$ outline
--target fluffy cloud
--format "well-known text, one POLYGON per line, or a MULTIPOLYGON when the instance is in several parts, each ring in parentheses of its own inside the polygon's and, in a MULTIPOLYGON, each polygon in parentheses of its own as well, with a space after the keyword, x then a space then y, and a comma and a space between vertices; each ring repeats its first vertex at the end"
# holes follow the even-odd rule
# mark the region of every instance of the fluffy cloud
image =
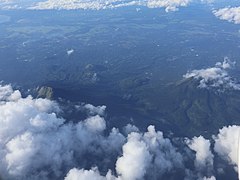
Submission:
POLYGON ((239 161, 238 159, 239 149, 239 143, 240 127, 238 126, 227 126, 229 127, 225 127, 219 130, 219 134, 216 136, 214 136, 215 144, 214 149, 221 157, 229 162, 229 163, 237 166, 239 161))
MULTIPOLYGON (((212 172, 213 160, 210 141, 201 136, 192 139, 185 142, 181 137, 174 140, 164 137, 163 133, 155 130, 155 127, 150 125, 145 132, 140 132, 138 128, 132 125, 128 125, 123 129, 124 135, 116 128, 107 129, 107 124, 103 116, 106 107, 102 106, 82 105, 86 110, 94 112, 90 116, 76 123, 69 122, 59 116, 60 109, 57 103, 48 99, 34 98, 30 96, 24 98, 18 90, 14 91, 10 85, 0 86, 0 174, 7 179, 57 179, 76 180, 92 179, 95 180, 122 180, 147 179, 160 179, 168 174, 174 174, 177 170, 186 171, 185 176, 186 179, 215 179, 212 172), (186 164, 190 163, 194 161, 195 167, 189 168, 186 164)), ((237 126, 229 126, 220 130, 218 135, 214 136, 212 140, 215 141, 214 149, 217 154, 231 164, 237 165, 238 161, 238 139, 240 128, 237 126)), ((228 67, 227 64, 221 63, 221 66, 228 67)))
MULTIPOLYGON (((153 155, 152 165, 151 163, 150 171, 154 172, 157 174, 164 174, 165 172, 169 172, 173 169, 178 168, 182 168, 184 167, 183 162, 183 155, 179 153, 176 147, 174 147, 170 140, 171 139, 165 138, 163 137, 163 133, 159 131, 156 131, 154 126, 149 126, 147 131, 143 136, 144 141, 145 141, 149 148, 149 152, 153 155)), ((158 177, 154 177, 152 178, 156 178, 158 177)))
POLYGON ((72 169, 71 169, 65 178, 65 180, 114 180, 115 178, 115 177, 111 175, 111 171, 108 172, 106 176, 101 176, 97 168, 93 168, 89 170, 79 169, 81 170, 79 170, 75 168, 74 168, 72 169))
POLYGON ((104 115, 106 108, 106 106, 105 105, 101 106, 98 106, 96 107, 90 104, 86 104, 85 106, 84 104, 84 108, 86 108, 89 112, 91 115, 95 115, 98 114, 102 116, 104 115))
POLYGON ((128 180, 143 179, 146 177, 152 179, 160 179, 161 175, 167 172, 171 172, 172 169, 177 168, 184 168, 183 162, 183 158, 181 154, 177 152, 176 148, 174 147, 169 139, 163 137, 163 134, 160 132, 155 130, 154 126, 149 126, 148 131, 144 133, 134 132, 130 133, 127 138, 127 142, 123 145, 122 150, 122 156, 119 157, 116 162, 116 171, 118 176, 113 176, 110 170, 108 172, 105 176, 100 175, 97 168, 92 168, 91 170, 79 169, 74 168, 70 170, 65 179, 66 180, 78 180, 88 178, 99 180, 128 180))
POLYGON ((146 176, 151 176, 154 171, 155 178, 159 177, 175 168, 183 168, 183 157, 172 144, 170 139, 163 137, 163 133, 155 130, 154 126, 149 126, 147 132, 141 133, 135 126, 127 125, 124 129, 126 136, 120 133, 118 129, 114 127, 108 134, 106 131, 106 122, 102 115, 104 115, 105 106, 100 106, 96 107, 88 104, 83 107, 91 112, 89 117, 75 124, 67 121, 59 116, 58 112, 62 113, 57 103, 51 100, 38 98, 36 99, 30 96, 24 98, 19 91, 14 91, 10 85, 5 86, 0 86, 0 174, 10 179, 58 179, 66 176, 66 179, 82 179, 87 178, 94 179, 119 179, 125 180, 140 179, 146 176), (112 169, 104 176, 100 175, 99 170, 95 166, 105 170, 112 169), (112 175, 111 170, 115 171, 117 176, 112 175), (94 167, 87 171, 85 167, 94 167))
POLYGON ((128 137, 128 141, 123 147, 123 156, 118 159, 116 163, 116 168, 117 172, 124 180, 141 179, 143 178, 146 172, 146 168, 148 167, 151 162, 152 157, 145 142, 141 139, 141 135, 137 133, 131 133, 128 137))
POLYGON ((203 177, 202 180, 215 180, 217 179, 213 176, 209 177, 203 177))
POLYGON ((196 152, 196 157, 194 163, 196 169, 194 169, 198 172, 194 173, 197 175, 198 179, 211 180, 215 180, 215 178, 216 177, 212 176, 213 172, 213 160, 214 156, 212 153, 211 149, 211 145, 210 140, 205 139, 203 136, 198 136, 200 137, 194 137, 190 140, 187 140, 187 143, 190 149, 191 149, 196 152), (203 175, 208 175, 208 177, 207 177, 203 175))
POLYGON ((182 6, 184 7, 188 5, 191 1, 192 0, 148 0, 147 2, 147 6, 151 8, 153 8, 164 7, 166 12, 173 11, 179 10, 178 9, 178 7, 182 6))
MULTIPOLYGON (((63 176, 64 174, 63 168, 79 165, 76 161, 77 158, 82 158, 85 153, 98 155, 103 157, 112 154, 118 150, 120 150, 125 138, 116 128, 113 128, 109 135, 105 136, 104 137, 103 132, 106 128, 106 121, 99 115, 92 116, 76 124, 70 123, 66 123, 64 119, 60 118, 57 114, 59 110, 57 103, 46 99, 34 99, 30 96, 23 98, 19 91, 13 91, 10 85, 6 86, 0 86, 0 144, 0 173, 11 179, 32 179, 33 177, 36 179, 44 179, 48 177, 58 178, 63 176)), ((83 166, 86 159, 81 161, 83 166)))
POLYGON ((221 88, 225 89, 229 89, 240 90, 240 85, 235 82, 229 75, 227 70, 231 68, 235 63, 230 61, 228 58, 225 58, 223 62, 222 63, 220 62, 216 63, 214 67, 206 68, 207 69, 194 70, 189 72, 182 77, 187 78, 192 78, 196 79, 200 81, 199 87, 202 88, 217 88, 218 90, 222 90, 221 88))
POLYGON ((218 9, 220 10, 215 10, 213 11, 214 15, 222 20, 226 20, 230 22, 232 22, 236 24, 240 24, 240 7, 225 7, 227 8, 218 9))
POLYGON ((10 100, 14 101, 19 99, 21 98, 21 94, 20 91, 16 90, 18 91, 13 91, 12 87, 10 85, 2 86, 0 84, 0 99, 1 103, 3 101, 10 100))
POLYGON ((232 125, 234 126, 223 127, 223 128, 219 130, 219 134, 217 136, 213 136, 214 141, 215 139, 215 144, 214 149, 219 155, 221 157, 225 160, 229 162, 231 164, 235 166, 235 169, 238 173, 238 179, 240 179, 240 136, 240 126, 238 126, 232 125))
POLYGON ((191 149, 196 152, 196 155, 195 166, 200 169, 208 167, 212 168, 213 166, 213 155, 211 151, 210 146, 211 145, 210 141, 205 139, 204 137, 200 136, 199 137, 195 137, 190 141, 188 141, 188 145, 190 148, 191 149))
POLYGON ((46 1, 37 3, 36 6, 35 6, 30 9, 101 9, 114 8, 126 6, 130 6, 137 5, 146 6, 152 8, 164 7, 167 12, 170 11, 174 11, 178 10, 178 7, 183 6, 187 6, 190 2, 190 0, 142 0, 138 1, 118 0, 112 0, 108 1, 100 0, 91 1, 77 0, 67 0, 69 1, 63 0, 48 0, 46 1))
POLYGON ((127 143, 123 147, 123 156, 119 157, 116 163, 116 170, 119 175, 125 180, 132 179, 142 179, 145 175, 149 171, 147 178, 158 179, 163 174, 170 171, 175 168, 184 168, 183 161, 183 157, 172 144, 168 138, 164 138, 162 132, 156 131, 154 126, 149 126, 148 131, 142 134, 138 132, 133 132, 128 135, 128 139, 127 143), (151 175, 149 178, 149 173, 151 175))

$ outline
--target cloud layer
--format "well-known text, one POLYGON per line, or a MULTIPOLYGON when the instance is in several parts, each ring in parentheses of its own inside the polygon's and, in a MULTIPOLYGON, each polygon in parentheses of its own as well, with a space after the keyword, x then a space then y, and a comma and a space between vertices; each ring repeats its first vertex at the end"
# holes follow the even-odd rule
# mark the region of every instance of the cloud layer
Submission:
MULTIPOLYGON (((22 97, 20 91, 12 89, 11 85, 0 86, 0 175, 5 179, 42 179, 88 180, 86 179, 100 180, 126 180, 149 179, 159 179, 171 175, 179 178, 177 172, 185 172, 181 177, 187 179, 215 179, 213 150, 228 164, 238 165, 237 155, 238 149, 238 139, 240 128, 236 126, 223 127, 210 141, 201 136, 185 140, 182 138, 166 138, 162 132, 156 131, 154 126, 150 125, 145 132, 140 132, 138 128, 131 125, 127 125, 122 133, 116 128, 108 129, 106 120, 104 118, 106 106, 81 105, 90 116, 85 119, 81 120, 77 123, 68 122, 59 116, 60 109, 58 104, 54 101, 39 98, 35 99, 30 96, 26 97, 22 97), (194 165, 191 167, 188 166, 189 163, 194 165)), ((224 66, 223 62, 220 66, 224 66)))
MULTIPOLYGON (((103 117, 99 115, 92 116, 76 124, 68 123, 57 115, 59 108, 55 102, 45 99, 34 99, 30 96, 22 99, 20 91, 13 91, 11 86, 1 86, 0 89, 0 125, 0 157, 1 161, 0 166, 1 174, 7 177, 19 179, 45 179, 51 177, 59 178, 63 176, 63 168, 76 165, 77 164, 75 158, 81 158, 86 153, 92 153, 96 155, 99 153, 108 155, 113 153, 122 146, 125 138, 114 128, 106 137, 102 134, 106 127, 106 123, 103 117), (94 149, 96 145, 98 148, 94 149)), ((82 165, 87 164, 86 160, 82 160, 82 165)))
POLYGON ((193 78, 199 80, 199 87, 202 88, 215 88, 219 90, 229 89, 240 90, 240 84, 236 83, 230 75, 229 75, 227 70, 233 67, 235 63, 236 62, 232 62, 227 58, 225 58, 223 62, 217 62, 214 67, 210 67, 205 69, 195 70, 190 71, 182 77, 187 78, 193 78))
POLYGON ((225 7, 227 8, 223 8, 218 10, 214 10, 213 12, 215 16, 222 20, 226 20, 230 22, 232 22, 236 24, 240 24, 240 7, 225 7))
MULTIPOLYGON (((142 6, 150 8, 164 8, 166 12, 175 11, 179 10, 180 7, 186 7, 193 2, 195 2, 214 5, 217 1, 213 0, 0 0, 0 9, 20 9, 43 10, 59 10, 63 9, 67 10, 86 9, 96 10, 107 9, 111 9, 129 6, 142 6)), ((238 24, 240 23, 240 7, 224 7, 226 8, 216 9, 211 12, 217 17, 217 18, 238 24)))
POLYGON ((127 6, 131 6, 135 5, 142 6, 146 6, 150 8, 165 8, 166 11, 174 11, 178 10, 178 7, 183 7, 188 5, 191 1, 192 0, 136 0, 91 0, 93 1, 87 0, 48 0, 44 1, 38 0, 34 1, 28 0, 23 0, 19 1, 13 0, 1 0, 0 3, 1 3, 0 8, 5 9, 21 9, 21 8, 42 10, 45 9, 65 9, 69 10, 78 9, 91 9, 96 10, 105 9, 109 9, 127 6))

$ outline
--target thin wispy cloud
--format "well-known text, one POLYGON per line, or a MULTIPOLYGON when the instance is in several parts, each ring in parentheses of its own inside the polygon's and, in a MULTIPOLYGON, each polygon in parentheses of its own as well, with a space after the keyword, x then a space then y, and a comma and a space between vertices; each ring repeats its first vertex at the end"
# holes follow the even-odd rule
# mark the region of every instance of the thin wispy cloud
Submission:
POLYGON ((191 1, 192 0, 91 0, 93 1, 87 0, 49 0, 43 1, 39 0, 35 1, 25 0, 20 1, 12 0, 1 0, 2 4, 0 6, 3 9, 30 9, 35 10, 56 9, 65 9, 69 10, 80 9, 90 9, 94 10, 107 9, 117 8, 127 6, 145 6, 151 8, 164 8, 167 12, 171 11, 175 11, 179 9, 179 7, 184 7, 188 5, 191 1))

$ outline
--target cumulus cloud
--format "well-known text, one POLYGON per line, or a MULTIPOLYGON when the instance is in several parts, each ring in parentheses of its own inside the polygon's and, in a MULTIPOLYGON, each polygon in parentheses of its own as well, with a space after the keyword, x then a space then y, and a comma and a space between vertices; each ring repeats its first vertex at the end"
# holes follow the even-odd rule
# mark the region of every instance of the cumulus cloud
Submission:
POLYGON ((99 115, 92 116, 76 124, 70 123, 66 123, 64 119, 60 118, 57 114, 59 110, 58 104, 53 101, 45 99, 34 99, 30 96, 24 98, 19 91, 15 91, 9 86, 0 86, 0 97, 1 101, 0 106, 0 157, 1 161, 0 166, 0 170, 1 174, 12 179, 43 179, 49 177, 62 177, 64 172, 62 168, 76 165, 76 158, 81 158, 85 153, 102 154, 109 155, 120 149, 125 139, 116 128, 113 128, 109 135, 103 135, 103 132, 106 128, 106 123, 103 117, 99 115))
MULTIPOLYGON (((96 180, 124 180, 147 179, 160 179, 168 174, 174 174, 178 169, 182 172, 186 171, 185 175, 186 179, 204 179, 214 180, 215 178, 212 172, 213 160, 210 141, 201 136, 185 141, 179 137, 176 140, 165 137, 161 131, 156 131, 154 126, 150 125, 145 132, 141 132, 138 128, 133 125, 128 124, 123 130, 123 135, 118 128, 108 129, 104 116, 105 106, 101 106, 85 105, 85 109, 94 112, 85 119, 83 119, 76 123, 69 122, 59 116, 60 108, 57 102, 51 100, 39 98, 35 99, 31 96, 23 97, 19 90, 14 90, 10 85, 0 86, 0 174, 7 179, 36 179, 56 179, 77 180, 91 179, 96 180), (195 166, 189 169, 187 164, 194 162, 195 166), (183 150, 182 146, 189 149, 187 151, 183 150)), ((220 130, 218 135, 214 136, 212 140, 215 141, 214 149, 217 154, 231 164, 238 166, 238 139, 240 127, 236 126, 229 126, 220 130)), ((221 66, 227 67, 227 64, 221 63, 221 66)))
POLYGON ((219 10, 214 10, 213 12, 215 16, 222 20, 226 20, 230 22, 232 22, 236 24, 240 24, 240 7, 225 7, 227 8, 217 9, 219 10))
POLYGON ((165 173, 169 172, 173 169, 178 168, 184 168, 183 161, 183 156, 178 152, 176 147, 174 147, 169 139, 163 137, 163 133, 159 131, 156 131, 154 126, 148 126, 147 132, 143 133, 137 132, 133 132, 128 135, 127 143, 123 147, 123 156, 119 157, 116 163, 116 170, 119 175, 125 180, 132 179, 140 179, 144 178, 147 172, 149 172, 147 177, 153 179, 157 179, 161 177, 165 173))
POLYGON ((197 173, 198 179, 210 180, 214 180, 215 178, 216 177, 212 176, 213 170, 213 160, 214 156, 212 153, 211 149, 211 145, 210 140, 205 139, 203 136, 198 136, 200 137, 194 137, 190 140, 187 140, 187 143, 190 149, 194 151, 195 151, 196 155, 194 163, 197 173), (204 176, 204 175, 208 175, 209 176, 204 176))
POLYGON ((91 115, 95 115, 98 114, 102 116, 104 115, 106 108, 106 106, 105 105, 99 106, 94 106, 90 104, 86 104, 85 103, 84 108, 86 108, 91 115))
POLYGON ((238 166, 238 161, 239 141, 240 127, 235 125, 233 126, 223 127, 223 128, 219 130, 219 134, 216 136, 214 136, 215 144, 214 149, 220 156, 231 164, 238 166))
POLYGON ((0 101, 13 100, 11 101, 18 100, 20 97, 21 99, 21 95, 20 91, 16 90, 18 91, 13 91, 12 87, 10 85, 2 86, 0 84, 0 101))
POLYGON ((155 178, 176 168, 183 168, 183 157, 172 144, 170 139, 163 137, 163 133, 155 130, 154 126, 149 126, 147 132, 143 133, 139 132, 138 128, 132 125, 127 125, 124 129, 126 136, 120 133, 118 129, 114 127, 108 134, 105 130, 107 129, 106 122, 103 116, 106 106, 100 106, 96 107, 88 104, 84 107, 94 113, 87 118, 77 123, 66 122, 63 118, 59 117, 58 112, 61 112, 58 104, 51 100, 39 98, 35 99, 31 96, 23 97, 18 90, 14 91, 10 85, 0 86, 0 149, 0 174, 11 179, 58 179, 66 176, 66 179, 79 179, 90 178, 101 179, 105 178, 110 179, 121 179, 125 180, 140 179, 150 175, 154 172, 155 178), (97 168, 108 170, 109 169, 108 173, 103 176, 97 168), (115 171, 117 175, 112 175, 111 170, 115 171), (90 170, 84 169, 87 167, 94 167, 90 170))
POLYGON ((188 141, 188 145, 190 148, 191 149, 196 152, 196 155, 195 166, 200 169, 208 167, 212 168, 213 166, 213 155, 211 151, 210 146, 211 145, 210 141, 206 139, 202 136, 198 136, 200 137, 194 137, 192 140, 188 141))
POLYGON ((86 177, 90 177, 97 180, 130 180, 143 179, 146 177, 152 179, 160 179, 162 174, 169 172, 175 168, 184 168, 183 162, 183 158, 181 154, 177 152, 177 149, 173 146, 171 142, 168 138, 164 138, 162 132, 156 131, 155 130, 154 126, 149 126, 148 131, 144 133, 136 132, 132 132, 128 135, 126 143, 122 147, 122 155, 117 159, 116 164, 116 170, 117 176, 112 175, 111 169, 105 176, 100 175, 97 168, 92 168, 91 170, 79 169, 72 168, 69 172, 65 179, 70 180, 78 180, 83 179, 86 177))
POLYGON ((151 8, 153 8, 164 7, 166 12, 173 11, 179 10, 178 9, 178 7, 185 7, 192 1, 190 0, 148 0, 147 2, 147 6, 151 8))
POLYGON ((93 168, 89 170, 79 169, 81 170, 79 170, 75 168, 74 168, 72 169, 71 169, 65 178, 65 180, 114 180, 115 178, 115 177, 111 175, 111 171, 108 172, 106 176, 104 176, 100 175, 99 170, 97 168, 93 168))
MULTIPOLYGON (((153 157, 152 163, 150 169, 151 171, 156 173, 157 174, 163 174, 166 172, 170 172, 172 169, 177 168, 182 168, 184 167, 183 162, 183 158, 182 154, 179 153, 176 147, 172 144, 170 139, 166 138, 163 137, 163 133, 159 131, 156 131, 154 126, 149 126, 147 131, 143 136, 144 139, 149 148, 150 153, 152 154, 154 158, 153 157)), ((156 178, 158 177, 153 177, 156 178)))
POLYGON ((224 58, 224 61, 222 62, 217 62, 214 67, 212 67, 204 69, 197 70, 193 70, 189 72, 182 77, 187 78, 192 78, 196 79, 200 81, 199 86, 201 88, 217 88, 218 90, 222 90, 221 88, 225 89, 229 89, 240 90, 240 84, 236 83, 230 75, 229 75, 227 70, 234 66, 235 62, 231 62, 228 58, 224 58))
POLYGON ((128 137, 128 141, 123 147, 123 156, 118 159, 116 163, 116 168, 117 172, 124 180, 141 179, 143 178, 146 172, 146 169, 149 165, 151 161, 152 157, 145 142, 141 140, 141 135, 137 133, 131 133, 128 137))
POLYGON ((203 177, 202 180, 215 180, 217 179, 213 176, 209 177, 203 177))

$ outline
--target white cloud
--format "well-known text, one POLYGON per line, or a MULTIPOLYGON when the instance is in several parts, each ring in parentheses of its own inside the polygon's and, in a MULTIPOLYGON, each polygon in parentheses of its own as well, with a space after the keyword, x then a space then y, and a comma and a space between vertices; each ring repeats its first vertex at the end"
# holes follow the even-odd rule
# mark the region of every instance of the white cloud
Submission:
POLYGON ((87 119, 84 121, 86 126, 90 131, 97 132, 101 132, 105 130, 106 128, 106 123, 104 119, 98 115, 91 117, 87 119))
POLYGON ((213 176, 209 176, 207 177, 203 175, 208 174, 212 174, 213 170, 213 160, 214 156, 211 151, 211 144, 210 140, 205 139, 203 136, 198 136, 200 137, 194 137, 190 140, 187 140, 187 145, 188 143, 189 148, 196 152, 196 157, 194 162, 196 173, 196 174, 198 177, 198 179, 207 180, 215 180, 215 177, 213 176))
POLYGON ((202 180, 215 180, 217 179, 213 176, 209 177, 203 177, 202 180))
POLYGON ((194 162, 195 170, 192 172, 188 171, 189 175, 188 179, 208 180, 216 180, 215 176, 213 175, 214 173, 214 156, 211 149, 211 141, 207 139, 206 139, 202 136, 198 136, 200 137, 194 137, 190 140, 191 139, 186 139, 186 142, 188 146, 191 150, 195 151, 195 158, 194 162))
POLYGON ((147 168, 151 162, 152 157, 145 142, 140 138, 142 138, 140 134, 132 132, 128 137, 128 141, 123 147, 123 156, 118 159, 116 163, 116 170, 119 175, 125 180, 141 179, 144 177, 147 168))
POLYGON ((139 132, 139 130, 135 125, 127 124, 123 129, 125 134, 127 135, 131 133, 132 132, 139 132))
POLYGON ((96 0, 92 1, 76 0, 49 0, 45 1, 42 1, 37 3, 35 6, 29 8, 32 9, 69 9, 67 10, 74 9, 94 9, 98 10, 101 9, 105 9, 107 8, 109 4, 113 3, 110 1, 108 5, 108 2, 106 1, 100 1, 96 0))
POLYGON ((149 126, 147 131, 143 136, 144 139, 149 148, 150 153, 154 156, 153 161, 151 168, 150 168, 152 172, 157 172, 157 174, 163 174, 166 172, 171 172, 172 169, 177 168, 181 168, 184 166, 183 163, 183 157, 172 144, 170 140, 171 139, 165 138, 163 137, 163 133, 159 131, 155 131, 155 127, 153 126, 149 126))
POLYGON ((227 8, 223 8, 218 10, 214 10, 213 12, 215 16, 222 20, 226 20, 230 22, 232 22, 236 24, 240 24, 240 7, 225 7, 227 8))
POLYGON ((147 178, 158 179, 163 174, 167 172, 171 172, 172 169, 177 168, 183 168, 183 158, 181 154, 177 152, 175 147, 174 147, 169 139, 163 137, 162 133, 158 131, 156 133, 154 126, 149 126, 148 131, 144 133, 136 132, 132 132, 128 135, 127 142, 122 146, 122 150, 123 154, 117 159, 116 164, 116 171, 118 176, 112 175, 110 169, 105 176, 100 175, 98 169, 94 168, 90 170, 81 169, 79 170, 74 168, 67 174, 66 180, 81 180, 87 177, 91 177, 92 179, 115 180, 127 180, 144 179, 146 175, 150 177, 147 178))
POLYGON ((74 49, 69 49, 71 50, 67 50, 67 55, 69 56, 74 53, 74 49))
POLYGON ((91 0, 44 0, 46 1, 40 0, 34 0, 36 1, 28 0, 23 0, 19 1, 15 0, 1 0, 0 2, 3 2, 0 6, 1 9, 22 9, 20 8, 35 9, 41 10, 50 9, 65 9, 69 10, 76 9, 94 9, 92 10, 108 9, 117 8, 127 6, 135 6, 133 5, 142 6, 146 6, 150 8, 165 8, 166 12, 179 10, 178 9, 179 7, 183 7, 188 5, 191 1, 192 0, 91 0))
POLYGON ((192 78, 196 79, 200 81, 199 87, 202 88, 216 88, 219 90, 229 89, 240 90, 240 84, 237 84, 229 75, 227 70, 232 67, 233 67, 235 63, 230 61, 228 58, 225 58, 223 62, 222 63, 220 62, 216 63, 214 67, 212 67, 204 69, 197 70, 193 70, 189 72, 182 77, 187 78, 192 78))
POLYGON ((240 127, 235 125, 233 126, 223 127, 223 128, 219 130, 219 134, 216 136, 214 136, 215 144, 214 149, 222 158, 226 160, 231 164, 235 165, 236 167, 238 164, 238 159, 239 141, 240 127))
POLYGON ((21 98, 21 93, 17 90, 18 91, 13 91, 12 87, 10 85, 2 86, 0 84, 0 101, 13 100, 11 101, 17 100, 21 98))
POLYGON ((86 104, 85 106, 84 104, 84 108, 86 108, 89 112, 91 115, 95 115, 98 114, 102 116, 104 115, 106 108, 106 106, 105 105, 99 106, 97 106, 97 107, 90 104, 86 104))
POLYGON ((147 6, 151 8, 153 8, 164 7, 166 12, 173 11, 179 10, 178 9, 178 7, 184 7, 188 5, 191 1, 192 0, 148 0, 147 2, 147 6))
POLYGON ((195 164, 196 168, 200 169, 207 168, 213 168, 213 155, 210 148, 211 144, 209 140, 206 139, 202 136, 198 136, 200 137, 195 137, 187 142, 189 147, 194 151, 196 152, 196 157, 195 164))
MULTIPOLYGON (((84 120, 74 124, 63 119, 58 116, 59 107, 56 102, 46 99, 35 99, 30 96, 24 98, 19 91, 14 91, 10 85, 5 86, 0 86, 0 170, 2 176, 8 179, 55 179, 78 180, 90 179, 97 180, 123 180, 142 179, 146 178, 151 179, 158 179, 169 173, 175 172, 176 169, 188 172, 190 177, 195 177, 208 180, 214 180, 215 178, 211 172, 204 173, 205 169, 210 169, 213 165, 213 156, 210 149, 210 141, 202 137, 195 137, 186 143, 196 154, 195 159, 190 159, 192 151, 180 151, 169 138, 165 138, 162 132, 156 131, 154 126, 149 126, 146 132, 140 132, 138 128, 128 124, 124 129, 126 136, 120 133, 117 128, 112 128, 109 133, 103 116, 105 108, 104 106, 95 107, 89 106, 90 110, 97 109, 101 111, 94 111, 94 114, 84 120), (191 170, 184 165, 186 160, 195 161, 195 169, 191 170)), ((229 126, 220 130, 218 135, 213 137, 215 144, 214 149, 223 159, 227 160, 230 164, 237 165, 238 161, 238 139, 240 128, 237 126, 229 126)), ((223 68, 228 68, 227 64, 222 63, 217 65, 223 68)), ((180 140, 181 145, 186 146, 185 142, 180 140)))
POLYGON ((71 169, 65 178, 65 180, 112 180, 115 178, 111 175, 111 171, 108 172, 106 176, 101 176, 97 168, 93 168, 89 170, 79 169, 81 170, 79 170, 75 168, 71 169))
POLYGON ((149 126, 147 132, 142 133, 134 126, 128 125, 125 129, 126 133, 129 133, 127 138, 122 135, 117 128, 113 128, 110 133, 105 132, 106 128, 106 122, 102 116, 106 107, 102 106, 95 107, 91 105, 84 106, 86 109, 94 112, 90 117, 75 124, 66 122, 63 118, 58 117, 59 107, 56 102, 46 99, 35 99, 30 96, 24 98, 19 91, 14 91, 10 85, 0 87, 0 171, 2 175, 11 179, 48 179, 48 177, 52 177, 56 179, 65 176, 69 179, 79 176, 87 178, 94 177, 98 179, 106 178, 127 180, 140 179, 153 170, 158 177, 176 167, 183 167, 182 156, 171 143, 169 139, 163 137, 162 132, 156 131, 154 126, 149 126), (100 175, 96 168, 89 170, 82 169, 87 164, 100 167, 104 166, 108 167, 106 162, 112 162, 115 155, 117 177, 113 176, 110 171, 104 176, 100 175), (66 175, 68 170, 75 167, 80 169, 73 169, 66 175), (121 148, 123 154, 120 156, 121 148))
POLYGON ((0 86, 1 97, 0 104, 0 171, 3 176, 12 179, 44 179, 51 176, 51 177, 58 178, 64 175, 62 169, 68 167, 73 167, 76 163, 75 158, 82 158, 80 165, 84 165, 84 153, 99 155, 99 157, 103 157, 118 151, 120 151, 121 147, 124 142, 125 138, 116 128, 113 128, 109 135, 103 135, 103 132, 106 128, 106 122, 99 114, 88 118, 76 124, 66 123, 64 119, 58 117, 57 114, 59 110, 58 104, 53 101, 45 99, 34 99, 30 96, 22 98, 19 91, 13 91, 10 85, 6 86, 0 86))
POLYGON ((34 9, 101 9, 114 8, 126 6, 139 5, 146 6, 152 8, 156 8, 161 7, 165 8, 167 12, 170 11, 175 11, 181 6, 187 6, 190 2, 190 0, 141 0, 137 1, 119 0, 107 0, 109 1, 99 0, 90 1, 84 0, 67 0, 69 1, 63 0, 48 0, 46 1, 40 2, 36 4, 37 5, 31 8, 34 9))

